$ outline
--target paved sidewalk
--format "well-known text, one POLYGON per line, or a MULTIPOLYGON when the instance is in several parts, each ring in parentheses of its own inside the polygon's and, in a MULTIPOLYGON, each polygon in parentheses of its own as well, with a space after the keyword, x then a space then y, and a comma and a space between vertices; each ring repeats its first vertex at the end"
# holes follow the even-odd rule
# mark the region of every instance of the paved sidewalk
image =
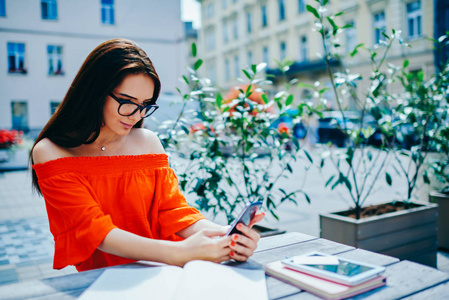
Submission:
MULTIPOLYGON (((42 198, 33 193, 31 189, 31 178, 28 171, 0 173, 0 285, 26 280, 60 276, 76 272, 75 267, 68 267, 62 270, 52 270, 52 260, 54 243, 53 238, 49 231, 44 202, 42 198)), ((311 205, 302 203, 298 207, 288 203, 280 207, 277 212, 280 216, 281 222, 271 222, 268 217, 265 225, 273 226, 290 231, 297 231, 314 236, 318 236, 317 220, 319 211, 330 208, 313 201, 311 205)), ((449 273, 449 253, 438 252, 438 269, 449 273)), ((325 193, 321 188, 320 193, 325 193)))
POLYGON ((0 173, 0 285, 26 280, 59 276, 76 272, 75 267, 68 267, 63 270, 54 270, 52 267, 52 260, 54 248, 53 238, 50 232, 43 199, 32 193, 31 188, 31 179, 30 174, 26 171, 18 171, 14 172, 0 173))

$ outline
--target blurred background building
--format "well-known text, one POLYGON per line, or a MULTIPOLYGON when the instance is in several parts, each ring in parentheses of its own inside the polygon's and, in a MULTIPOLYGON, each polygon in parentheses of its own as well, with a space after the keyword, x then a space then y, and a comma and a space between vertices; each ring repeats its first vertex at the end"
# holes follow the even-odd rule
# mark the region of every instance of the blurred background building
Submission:
MULTIPOLYGON (((202 25, 199 35, 199 42, 201 46, 201 55, 204 59, 204 74, 226 90, 238 84, 237 78, 242 76, 241 68, 262 62, 268 63, 267 73, 275 76, 274 82, 279 84, 283 79, 274 59, 281 61, 286 57, 294 61, 287 73, 289 79, 295 78, 308 83, 320 81, 326 86, 330 86, 325 63, 319 56, 324 50, 319 34, 314 30, 314 17, 306 9, 307 4, 317 6, 314 0, 198 0, 201 4, 201 13, 202 25)), ((411 45, 410 49, 397 44, 390 50, 388 62, 401 66, 406 57, 410 62, 409 70, 416 71, 423 70, 425 74, 434 74, 436 65, 433 43, 428 39, 439 36, 449 30, 449 1, 445 0, 330 0, 328 6, 333 13, 344 12, 337 20, 339 26, 350 24, 354 27, 346 30, 338 36, 341 54, 349 53, 361 42, 369 48, 385 39, 381 32, 391 33, 391 29, 401 30, 404 41, 411 45)), ((365 78, 369 77, 371 70, 368 52, 359 54, 352 59, 344 55, 332 62, 340 71, 350 67, 352 73, 359 73, 365 78)), ((301 98, 307 97, 307 91, 296 89, 294 93, 301 98)), ((329 91, 329 108, 334 108, 333 95, 329 91)), ((359 90, 365 90, 362 82, 359 86, 359 90)))
POLYGON ((45 124, 63 98, 79 68, 89 53, 102 42, 114 38, 127 38, 135 41, 145 50, 152 60, 162 82, 162 97, 172 95, 186 64, 187 54, 185 38, 187 29, 189 37, 195 30, 181 21, 180 1, 134 0, 79 0, 75 1, 55 0, 0 0, 0 128, 24 130, 40 130, 45 124))

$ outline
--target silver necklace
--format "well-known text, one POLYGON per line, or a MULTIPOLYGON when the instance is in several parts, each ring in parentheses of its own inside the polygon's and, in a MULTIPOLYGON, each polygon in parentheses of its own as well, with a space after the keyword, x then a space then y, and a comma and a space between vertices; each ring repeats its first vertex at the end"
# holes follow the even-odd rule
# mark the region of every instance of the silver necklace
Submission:
POLYGON ((103 146, 102 148, 101 146, 101 150, 104 151, 107 149, 103 146))

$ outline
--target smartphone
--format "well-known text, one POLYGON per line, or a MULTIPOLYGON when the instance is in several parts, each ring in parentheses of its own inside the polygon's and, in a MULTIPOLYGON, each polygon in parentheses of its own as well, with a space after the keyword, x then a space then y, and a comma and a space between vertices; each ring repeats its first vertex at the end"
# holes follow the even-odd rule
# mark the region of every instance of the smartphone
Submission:
POLYGON ((260 209, 262 205, 262 201, 259 201, 255 202, 247 203, 241 213, 231 225, 231 227, 227 233, 226 235, 231 235, 235 233, 242 233, 235 227, 240 223, 242 223, 247 226, 255 215, 258 209, 260 209))
POLYGON ((281 261, 286 267, 305 273, 327 279, 333 281, 352 286, 362 283, 379 275, 385 271, 385 267, 381 266, 373 265, 344 258, 329 255, 317 252, 313 252, 307 254, 283 260, 281 261), (335 264, 333 261, 330 265, 326 261, 322 264, 318 262, 321 258, 333 258, 338 258, 335 264))

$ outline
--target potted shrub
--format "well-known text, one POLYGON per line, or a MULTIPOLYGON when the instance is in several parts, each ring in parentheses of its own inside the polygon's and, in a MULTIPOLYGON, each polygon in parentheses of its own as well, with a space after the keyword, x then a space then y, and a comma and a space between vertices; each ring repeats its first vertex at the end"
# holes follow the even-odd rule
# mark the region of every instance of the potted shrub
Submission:
MULTIPOLYGON (((359 96, 355 90, 358 81, 362 79, 360 75, 348 72, 334 72, 330 62, 336 55, 332 50, 339 46, 332 42, 338 34, 349 26, 338 27, 336 18, 342 13, 331 15, 326 9, 327 0, 317 1, 319 7, 307 6, 307 10, 315 16, 316 27, 322 38, 324 50, 324 57, 337 106, 342 118, 340 129, 346 136, 348 141, 345 147, 338 149, 331 147, 323 155, 321 166, 330 163, 334 165, 336 172, 327 179, 325 186, 332 188, 342 187, 352 200, 354 207, 347 211, 325 214, 320 215, 321 237, 357 247, 427 264, 432 266, 436 266, 436 205, 412 202, 411 197, 416 186, 416 180, 426 156, 425 139, 421 140, 422 147, 416 147, 411 151, 401 149, 397 151, 398 132, 407 124, 420 124, 417 128, 425 136, 432 132, 430 128, 434 124, 428 121, 425 127, 413 117, 425 115, 416 113, 430 108, 426 101, 431 99, 431 94, 414 94, 415 90, 407 90, 416 83, 407 81, 406 62, 401 68, 391 65, 385 66, 388 52, 396 41, 402 43, 399 32, 394 31, 389 35, 383 33, 385 40, 379 45, 370 49, 359 43, 349 55, 354 56, 361 49, 367 50, 373 70, 369 80, 369 87, 363 96, 359 96), (396 169, 399 174, 403 174, 408 182, 407 193, 402 199, 386 199, 389 203, 367 207, 366 202, 375 186, 385 179, 390 186, 394 182, 390 172, 391 162, 396 160, 400 164, 396 169), (345 115, 345 107, 341 95, 349 95, 358 106, 360 112, 357 123, 349 128, 345 115), (386 87, 393 82, 401 82, 406 89, 402 95, 391 95, 386 87), (377 150, 368 144, 374 134, 380 135, 382 138, 377 150), (401 168, 403 162, 409 165, 415 163, 415 168, 401 168)), ((419 91, 426 88, 422 80, 419 91)))
MULTIPOLYGON (((178 175, 181 189, 187 194, 194 195, 196 207, 214 216, 221 215, 229 222, 233 221, 245 202, 263 201, 264 209, 277 219, 276 208, 285 201, 297 203, 297 196, 301 195, 306 201, 311 202, 308 196, 303 190, 301 185, 294 190, 288 191, 279 186, 280 181, 293 173, 292 162, 299 159, 304 161, 304 168, 306 172, 312 163, 312 158, 301 146, 301 141, 294 133, 292 129, 301 122, 302 115, 316 112, 317 108, 303 102, 295 103, 293 95, 288 91, 292 83, 288 83, 283 90, 272 96, 264 89, 272 83, 264 77, 265 64, 253 65, 248 69, 241 70, 246 80, 241 79, 242 85, 236 87, 230 97, 223 97, 219 90, 209 79, 200 77, 198 71, 203 61, 198 58, 193 67, 188 69, 190 74, 183 76, 187 91, 183 93, 178 89, 183 96, 184 104, 177 119, 164 122, 162 126, 166 132, 160 136, 167 152, 173 156, 180 152, 187 162, 183 164, 173 165, 178 175), (274 121, 287 116, 291 122, 291 126, 273 126, 274 121), (199 110, 186 110, 187 104, 192 101, 198 104, 199 110)), ((281 69, 286 70, 291 63, 287 60, 279 64, 281 69)), ((192 44, 192 55, 196 58, 196 45, 192 44)), ((259 226, 261 232, 266 229, 259 226)))

